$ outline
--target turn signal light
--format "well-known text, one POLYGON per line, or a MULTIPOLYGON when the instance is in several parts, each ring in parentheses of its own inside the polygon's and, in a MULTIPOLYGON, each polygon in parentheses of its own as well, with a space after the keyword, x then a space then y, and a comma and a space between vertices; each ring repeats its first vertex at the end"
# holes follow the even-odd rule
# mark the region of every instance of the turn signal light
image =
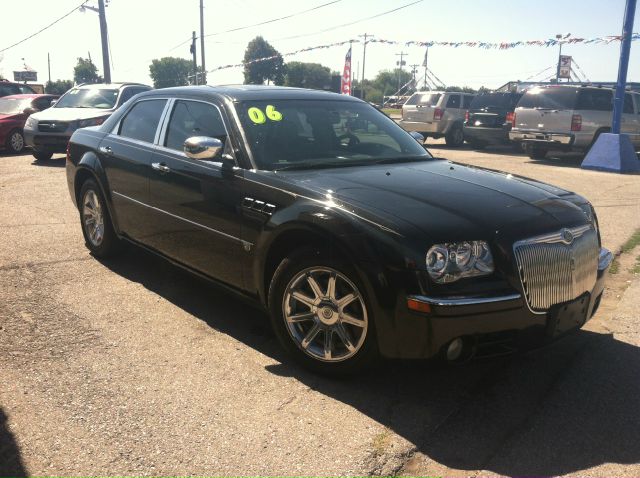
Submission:
POLYGON ((443 116, 444 112, 444 110, 440 108, 436 108, 434 111, 433 119, 436 120, 441 120, 443 116))
POLYGON ((582 118, 581 115, 575 114, 573 115, 572 116, 571 127, 571 131, 581 131, 582 122, 582 118))
POLYGON ((507 111, 505 123, 510 123, 512 127, 515 127, 515 121, 516 117, 515 112, 508 112, 507 111))
POLYGON ((468 109, 465 113, 465 122, 468 122, 470 118, 470 115, 468 109))
POLYGON ((431 308, 430 304, 424 303, 419 301, 415 299, 407 299, 407 307, 411 310, 423 313, 429 313, 431 312, 431 308))

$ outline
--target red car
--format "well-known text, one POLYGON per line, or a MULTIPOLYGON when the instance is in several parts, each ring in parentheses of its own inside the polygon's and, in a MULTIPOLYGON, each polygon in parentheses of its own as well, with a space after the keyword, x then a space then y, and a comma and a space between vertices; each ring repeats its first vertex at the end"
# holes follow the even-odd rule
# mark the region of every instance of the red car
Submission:
POLYGON ((31 114, 45 109, 50 107, 52 100, 55 100, 60 96, 48 94, 19 94, 0 98, 0 148, 5 148, 12 153, 19 153, 24 149, 25 145, 23 134, 23 128, 27 119, 31 114))

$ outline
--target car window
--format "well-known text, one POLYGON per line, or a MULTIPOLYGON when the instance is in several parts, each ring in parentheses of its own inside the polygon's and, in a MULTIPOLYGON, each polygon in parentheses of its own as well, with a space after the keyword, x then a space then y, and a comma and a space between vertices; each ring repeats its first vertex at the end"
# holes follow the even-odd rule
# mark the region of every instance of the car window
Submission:
POLYGON ((404 104, 407 105, 416 105, 416 104, 433 106, 437 104, 442 94, 434 93, 416 93, 408 99, 404 104))
POLYGON ((449 97, 445 107, 448 108, 458 108, 458 110, 461 106, 460 95, 455 94, 450 96, 449 97))
POLYGON ((623 113, 630 114, 634 114, 633 101, 631 94, 627 93, 626 92, 624 99, 623 113))
POLYGON ((526 92, 518 103, 518 107, 528 108, 551 109, 574 109, 576 102, 577 88, 553 87, 547 88, 534 88, 526 92))
POLYGON ((463 108, 465 109, 469 109, 474 97, 470 95, 466 95, 462 98, 464 98, 463 103, 463 108))
POLYGON ((0 97, 5 96, 20 94, 21 94, 21 92, 18 86, 11 84, 4 84, 0 83, 0 97))
POLYGON ((152 143, 154 139, 157 128, 161 115, 167 101, 163 99, 161 100, 148 100, 140 101, 133 106, 122 120, 120 127, 119 135, 141 141, 152 143))
POLYGON ((36 93, 34 90, 34 89, 27 85, 19 85, 18 87, 19 91, 23 94, 32 94, 36 93))
POLYGON ((204 136, 213 137, 225 141, 227 134, 222 118, 218 109, 214 106, 210 104, 200 102, 179 100, 181 101, 176 101, 168 126, 164 145, 169 148, 182 151, 185 140, 190 137, 195 136, 204 136))
POLYGON ((36 98, 33 102, 33 104, 34 108, 40 111, 50 107, 50 104, 53 99, 52 97, 43 97, 39 98, 36 98))
POLYGON ((576 109, 581 110, 606 111, 612 111, 613 91, 608 89, 583 89, 579 91, 576 105, 576 109))
POLYGON ((636 94, 634 94, 633 97, 635 98, 636 112, 636 113, 640 115, 640 95, 636 94))
POLYGON ((122 91, 120 100, 120 104, 123 104, 130 99, 136 95, 145 91, 148 91, 148 88, 133 87, 130 87, 126 88, 122 91))

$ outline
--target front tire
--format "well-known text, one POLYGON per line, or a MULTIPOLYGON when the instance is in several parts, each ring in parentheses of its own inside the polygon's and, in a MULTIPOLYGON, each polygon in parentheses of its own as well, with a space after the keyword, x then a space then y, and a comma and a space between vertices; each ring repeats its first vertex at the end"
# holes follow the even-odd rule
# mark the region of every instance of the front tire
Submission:
POLYGON ((460 124, 456 123, 451 128, 449 132, 445 135, 445 139, 447 146, 454 147, 460 147, 464 142, 464 138, 463 129, 460 124))
POLYGON ((298 363, 318 373, 335 376, 350 374, 361 370, 372 363, 377 356, 377 348, 372 310, 365 295, 365 290, 356 273, 347 263, 315 248, 303 248, 286 257, 276 269, 269 290, 269 308, 273 329, 280 343, 298 363))
POLYGON ((21 153, 24 149, 25 145, 24 136, 20 130, 16 129, 16 130, 11 131, 7 139, 6 143, 6 147, 11 153, 16 154, 21 153))
POLYGON ((107 206, 101 191, 96 182, 92 179, 88 179, 82 185, 79 196, 80 199, 79 206, 80 217, 83 234, 87 248, 96 256, 100 258, 105 258, 113 255, 119 251, 120 247, 120 242, 114 230, 107 206))

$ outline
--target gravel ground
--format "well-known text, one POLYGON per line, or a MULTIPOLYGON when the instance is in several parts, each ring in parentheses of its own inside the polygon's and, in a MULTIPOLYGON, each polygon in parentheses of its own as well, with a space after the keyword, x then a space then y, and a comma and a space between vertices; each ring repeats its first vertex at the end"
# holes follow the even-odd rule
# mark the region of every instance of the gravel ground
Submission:
MULTIPOLYGON (((66 186, 63 159, 34 164, 30 156, 0 156, 0 460, 0 475, 212 475, 523 474, 640 475, 640 440, 634 439, 640 426, 640 355, 637 319, 639 281, 629 274, 618 277, 601 312, 585 330, 542 350, 508 359, 477 361, 457 368, 423 363, 387 362, 365 375, 347 380, 328 380, 309 374, 290 363, 281 353, 264 315, 250 306, 144 252, 129 247, 119 259, 100 262, 87 253, 66 186)), ((435 154, 549 181, 587 195, 597 206, 605 245, 616 250, 640 224, 640 178, 577 170, 575 160, 537 162, 499 150, 483 152, 445 150, 439 141, 431 146, 435 154)))

